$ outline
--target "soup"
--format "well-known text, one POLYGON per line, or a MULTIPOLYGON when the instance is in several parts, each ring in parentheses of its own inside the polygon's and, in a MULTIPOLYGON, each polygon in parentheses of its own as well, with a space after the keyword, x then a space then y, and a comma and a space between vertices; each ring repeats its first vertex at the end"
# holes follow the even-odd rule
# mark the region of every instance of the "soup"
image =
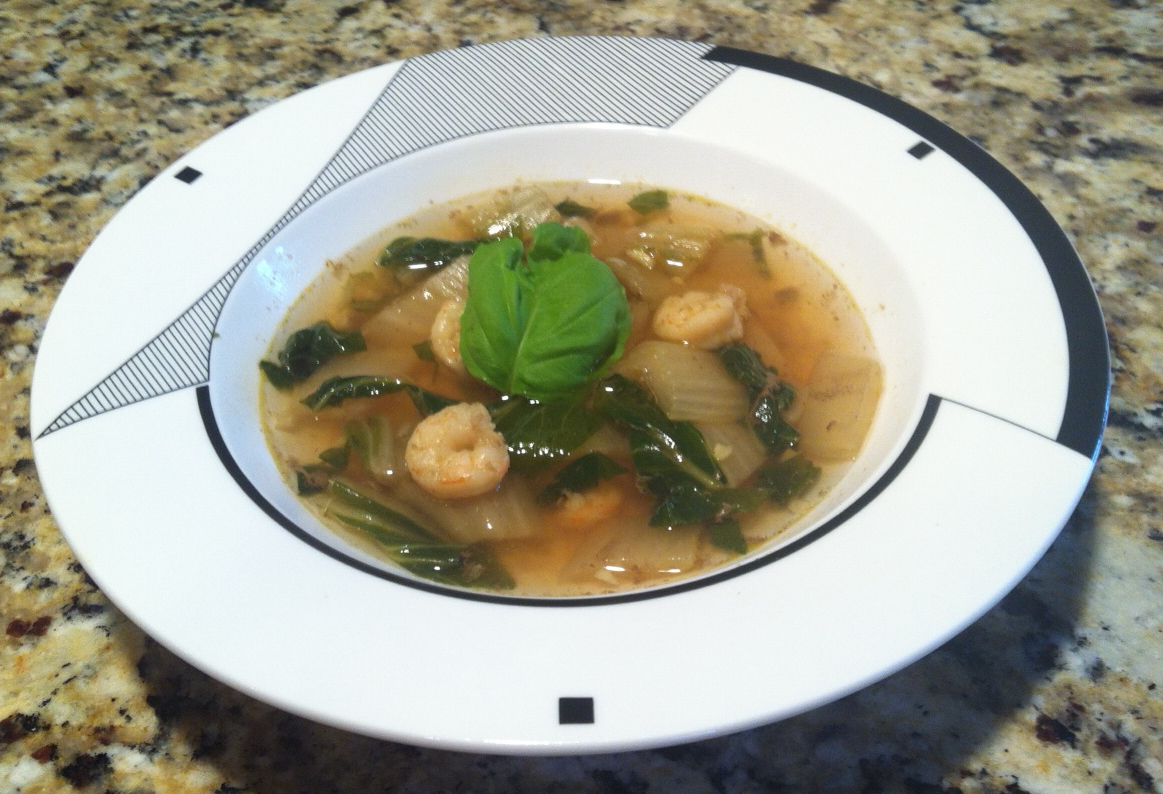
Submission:
POLYGON ((850 296, 827 268, 797 242, 742 213, 704 199, 646 185, 529 184, 428 209, 387 229, 327 268, 289 311, 263 361, 262 420, 269 447, 288 483, 322 522, 353 545, 422 579, 453 586, 548 597, 615 593, 698 575, 779 542, 843 474, 864 441, 879 399, 882 374, 864 322, 850 296))

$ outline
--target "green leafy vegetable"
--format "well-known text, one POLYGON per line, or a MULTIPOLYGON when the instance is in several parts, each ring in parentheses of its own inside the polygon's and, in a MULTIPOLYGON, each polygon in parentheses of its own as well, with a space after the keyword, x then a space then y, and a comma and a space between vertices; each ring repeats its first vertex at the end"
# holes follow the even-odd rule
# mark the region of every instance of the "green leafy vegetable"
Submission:
POLYGON ((448 543, 411 518, 391 508, 340 479, 333 478, 328 487, 333 500, 327 512, 343 523, 360 531, 380 545, 390 560, 412 573, 435 582, 457 586, 493 589, 511 589, 516 583, 487 548, 481 545, 465 545, 448 543))
MULTIPOLYGON (((782 395, 775 393, 765 393, 758 398, 754 405, 749 418, 752 429, 769 450, 775 451, 795 447, 799 438, 799 432, 783 418, 781 405, 786 401, 782 395)), ((783 386, 790 391, 790 386, 783 386)))
POLYGON ((579 493, 596 487, 600 480, 608 479, 626 472, 625 468, 603 453, 591 452, 571 462, 560 470, 553 479, 538 495, 538 502, 542 504, 553 504, 567 492, 579 493))
POLYGON ((541 403, 518 397, 508 397, 487 406, 496 430, 505 438, 509 451, 511 468, 522 471, 536 471, 548 463, 565 457, 578 447, 600 427, 601 420, 585 408, 581 401, 558 401, 541 403))
POLYGON ((324 320, 290 334, 282 350, 277 355, 278 363, 262 360, 259 366, 273 386, 280 389, 285 389, 308 378, 321 366, 335 356, 342 353, 363 351, 367 348, 360 331, 339 332, 324 320))
POLYGON ((634 460, 639 475, 648 480, 657 475, 673 474, 698 485, 719 486, 725 481, 700 432, 689 422, 671 421, 657 405, 643 387, 621 375, 612 375, 601 382, 595 394, 594 412, 625 427, 631 435, 631 449, 639 448, 634 460))
POLYGON ((442 542, 438 536, 407 516, 388 507, 372 497, 360 491, 353 485, 339 478, 332 478, 328 489, 330 493, 339 504, 347 508, 346 515, 351 516, 360 515, 370 524, 374 523, 378 528, 376 538, 382 542, 404 543, 418 541, 432 543, 442 542))
POLYGON ((672 421, 661 411, 642 387, 620 375, 613 375, 600 382, 594 398, 594 412, 624 426, 627 431, 633 464, 639 480, 659 500, 649 522, 657 526, 700 523, 718 520, 740 510, 754 509, 764 496, 754 489, 726 487, 724 477, 700 433, 691 423, 672 421))
POLYGON ((570 199, 566 199, 555 205, 555 209, 565 218, 574 217, 579 217, 588 218, 596 213, 596 209, 581 204, 570 199))
POLYGON ((773 453, 795 446, 799 438, 799 432, 783 418, 783 414, 791 405, 795 397, 794 389, 788 384, 780 380, 776 371, 764 364, 756 351, 742 343, 733 343, 719 349, 717 353, 729 374, 747 388, 752 404, 748 419, 752 429, 763 444, 773 453))
POLYGON ((726 519, 720 522, 709 525, 707 529, 707 538, 713 546, 740 554, 747 553, 747 542, 743 535, 738 521, 731 519, 726 519))
POLYGON ((470 261, 468 297, 461 321, 461 353, 468 372, 506 394, 519 394, 535 400, 560 399, 563 394, 577 391, 596 378, 621 355, 630 329, 630 313, 624 290, 607 266, 588 252, 589 242, 584 233, 552 222, 536 226, 527 262, 519 239, 509 238, 479 246, 470 261))
POLYGON ((347 465, 350 455, 351 449, 346 445, 327 449, 319 453, 319 458, 334 470, 343 470, 347 465))
POLYGON ((807 491, 819 478, 821 469, 799 454, 783 460, 763 466, 756 473, 753 480, 755 487, 761 490, 772 500, 780 504, 785 504, 793 498, 807 491))
POLYGON ((420 414, 427 416, 457 402, 397 378, 382 376, 338 376, 325 380, 316 391, 304 398, 301 402, 314 411, 337 405, 349 398, 376 397, 405 390, 420 414))
POLYGON ((649 522, 657 526, 704 523, 720 521, 733 514, 753 510, 762 504, 765 496, 764 492, 755 488, 737 488, 706 486, 701 487, 690 483, 677 482, 669 487, 662 496, 649 522))
POLYGON ((627 203, 633 210, 640 214, 645 215, 655 211, 666 209, 669 205, 669 198, 668 194, 665 190, 657 189, 642 192, 631 198, 627 203))
POLYGON ((448 265, 458 258, 472 253, 481 242, 480 240, 451 241, 432 238, 417 238, 404 236, 394 239, 381 252, 375 261, 377 265, 391 269, 406 280, 411 281, 430 274, 448 265))

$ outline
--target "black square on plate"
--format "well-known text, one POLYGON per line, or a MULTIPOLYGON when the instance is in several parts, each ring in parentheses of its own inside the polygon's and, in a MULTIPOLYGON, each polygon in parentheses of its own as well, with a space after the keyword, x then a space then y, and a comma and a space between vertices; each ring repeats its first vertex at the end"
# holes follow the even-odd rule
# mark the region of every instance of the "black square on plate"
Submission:
POLYGON ((908 153, 918 159, 922 159, 934 151, 934 147, 925 141, 921 141, 909 149, 908 153))
POLYGON ((594 701, 592 697, 560 697, 559 702, 559 724, 594 724, 594 701))
POLYGON ((185 167, 174 176, 178 179, 188 184, 192 183, 202 176, 202 172, 188 166, 185 167))

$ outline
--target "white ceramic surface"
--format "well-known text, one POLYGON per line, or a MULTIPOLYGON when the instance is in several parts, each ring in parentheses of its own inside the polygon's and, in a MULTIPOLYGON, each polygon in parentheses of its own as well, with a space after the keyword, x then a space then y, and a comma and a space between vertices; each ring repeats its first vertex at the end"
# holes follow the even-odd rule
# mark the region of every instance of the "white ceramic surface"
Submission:
POLYGON ((33 385, 34 452, 53 511, 80 561, 114 602, 152 636, 218 679, 287 710, 377 737, 457 749, 523 753, 599 752, 675 743, 773 721, 839 697, 912 662, 966 626, 1010 589, 1053 541, 1089 478, 1105 412, 1108 377, 1102 321, 1080 264, 1043 208, 990 158, 927 116, 871 89, 795 64, 702 45, 657 40, 582 38, 510 42, 430 55, 348 76, 282 102, 208 140, 145 187, 95 240, 61 294, 43 339, 33 385), (576 603, 462 597, 404 581, 316 526, 283 484, 265 451, 255 414, 258 361, 287 305, 322 265, 388 223, 428 203, 510 183, 516 178, 641 181, 702 194, 765 218, 814 250, 842 278, 864 311, 886 369, 886 393, 869 442, 851 472, 793 545, 700 582, 636 597, 576 603), (593 722, 562 722, 561 698, 589 699, 593 722), (580 67, 596 77, 586 90, 573 86, 580 67))

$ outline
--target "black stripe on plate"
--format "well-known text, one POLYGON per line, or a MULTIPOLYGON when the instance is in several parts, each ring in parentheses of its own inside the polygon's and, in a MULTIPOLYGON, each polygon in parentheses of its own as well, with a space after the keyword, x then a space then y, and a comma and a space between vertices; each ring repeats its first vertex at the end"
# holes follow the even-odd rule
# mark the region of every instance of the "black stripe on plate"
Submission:
POLYGON ((870 86, 824 70, 782 58, 726 47, 713 47, 703 58, 774 74, 810 84, 862 104, 907 127, 963 165, 997 195, 1021 225, 1041 256, 1055 289, 1065 325, 1069 356, 1069 377, 1066 404, 1056 442, 1094 460, 1098 453, 1107 415, 1110 387, 1109 347, 1101 310, 1087 273, 1068 238, 1046 208, 1020 180, 975 143, 922 110, 870 86))

